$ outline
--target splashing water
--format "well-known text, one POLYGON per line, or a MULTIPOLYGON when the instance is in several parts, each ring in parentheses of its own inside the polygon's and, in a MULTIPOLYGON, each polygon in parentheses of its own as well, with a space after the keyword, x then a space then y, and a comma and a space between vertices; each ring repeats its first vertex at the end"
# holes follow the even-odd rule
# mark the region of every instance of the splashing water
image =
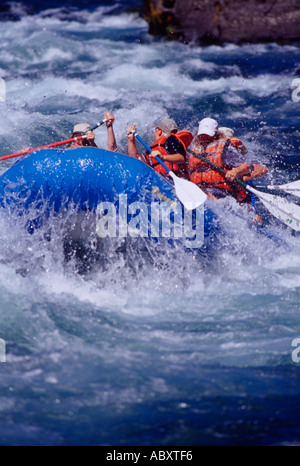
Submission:
MULTIPOLYGON (((249 214, 229 200, 227 207, 214 205, 226 234, 207 251, 196 253, 158 243, 155 247, 144 242, 111 240, 95 251, 92 236, 87 248, 68 254, 64 233, 68 224, 74 222, 72 209, 64 216, 51 216, 47 225, 29 235, 25 227, 26 218, 14 216, 7 208, 0 211, 1 238, 0 251, 0 338, 6 342, 6 363, 0 363, 0 445, 176 445, 299 444, 298 392, 300 368, 292 359, 292 341, 300 336, 299 311, 300 270, 299 237, 269 218, 275 236, 271 238, 249 227, 249 214)), ((126 127, 135 122, 142 137, 149 143, 156 121, 165 116, 173 117, 180 126, 194 131, 202 116, 213 116, 224 125, 232 126, 253 154, 269 167, 268 180, 279 182, 298 178, 299 105, 291 100, 291 82, 299 71, 299 49, 297 45, 282 46, 271 44, 196 47, 150 38, 145 22, 135 13, 123 11, 135 2, 98 2, 99 6, 92 8, 65 8, 58 6, 29 14, 19 3, 14 6, 18 21, 4 19, 1 23, 0 77, 6 81, 6 101, 0 103, 0 155, 64 139, 69 136, 75 123, 86 121, 94 125, 109 110, 116 116, 115 131, 120 152, 126 153, 126 127)), ((96 130, 96 144, 106 147, 105 129, 96 130)), ((4 161, 0 168, 2 173, 12 165, 13 161, 4 161)))

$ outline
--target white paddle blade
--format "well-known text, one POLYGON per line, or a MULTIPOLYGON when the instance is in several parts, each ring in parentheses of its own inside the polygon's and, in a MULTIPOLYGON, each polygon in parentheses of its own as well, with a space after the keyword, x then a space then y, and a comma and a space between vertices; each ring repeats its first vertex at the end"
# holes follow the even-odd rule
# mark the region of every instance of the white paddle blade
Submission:
POLYGON ((247 186, 247 190, 248 190, 257 196, 269 211, 278 219, 294 230, 296 231, 300 231, 300 206, 291 202, 284 198, 267 193, 260 192, 249 186, 247 186))
POLYGON ((207 198, 206 194, 194 183, 185 179, 177 177, 173 172, 168 173, 172 178, 174 182, 175 191, 178 198, 187 210, 191 210, 195 209, 204 203, 207 198))
POLYGON ((298 197, 300 197, 300 180, 297 180, 297 181, 281 185, 271 185, 267 187, 270 189, 278 189, 294 195, 298 197))

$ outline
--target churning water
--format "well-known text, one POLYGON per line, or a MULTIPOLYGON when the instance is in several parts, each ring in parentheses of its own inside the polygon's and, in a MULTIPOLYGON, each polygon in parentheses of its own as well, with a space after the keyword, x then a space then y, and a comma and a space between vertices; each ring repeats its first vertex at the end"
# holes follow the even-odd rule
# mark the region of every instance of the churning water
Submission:
MULTIPOLYGON (((73 257, 66 262, 63 233, 65 218, 51 219, 51 238, 43 228, 29 236, 21 218, 16 218, 5 208, 0 213, 1 236, 0 249, 0 354, 5 362, 0 362, 0 445, 291 445, 300 443, 299 406, 300 365, 292 342, 300 336, 300 239, 284 226, 267 219, 280 241, 252 230, 241 208, 232 203, 228 209, 219 212, 226 235, 209 253, 201 255, 163 245, 152 249, 134 244, 105 243, 104 261, 94 261, 92 255, 84 258, 84 272, 73 257)), ((175 119, 180 127, 194 131, 201 117, 212 116, 225 126, 233 127, 250 152, 269 167, 268 181, 285 182, 299 179, 299 102, 292 98, 293 80, 299 76, 299 45, 233 45, 201 47, 168 42, 150 37, 145 22, 132 8, 142 6, 140 1, 99 2, 97 7, 59 7, 30 11, 21 3, 10 4, 15 18, 4 14, 0 23, 0 76, 6 82, 6 102, 0 102, 0 156, 69 137, 75 122, 97 123, 107 110, 115 114, 115 131, 120 152, 126 153, 126 127, 135 122, 142 137, 150 142, 156 120, 166 116, 175 119)), ((96 142, 102 148, 107 144, 104 127, 96 129, 96 142)), ((1 162, 1 173, 11 167, 13 160, 1 162)))

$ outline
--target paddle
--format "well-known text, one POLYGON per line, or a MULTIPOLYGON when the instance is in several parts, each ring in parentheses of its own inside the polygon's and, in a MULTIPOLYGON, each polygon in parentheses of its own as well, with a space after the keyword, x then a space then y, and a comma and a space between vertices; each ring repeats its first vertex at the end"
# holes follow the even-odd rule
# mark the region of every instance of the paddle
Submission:
POLYGON ((55 147, 62 145, 68 144, 74 142, 81 140, 87 137, 88 136, 82 135, 84 136, 80 136, 68 139, 63 141, 52 143, 45 145, 37 147, 24 150, 20 152, 0 157, 0 161, 20 156, 26 154, 43 149, 55 147))
MULTIPOLYGON (((239 179, 235 179, 235 182, 243 186, 247 190, 257 196, 269 211, 278 219, 296 231, 300 231, 300 206, 291 202, 284 198, 268 193, 261 192, 249 185, 239 179)), ((189 149, 186 150, 191 153, 195 156, 201 159, 215 169, 224 174, 228 173, 223 169, 219 167, 201 155, 189 149)))
POLYGON ((292 194, 295 196, 300 197, 300 180, 298 180, 293 182, 281 185, 273 185, 263 186, 263 188, 266 188, 270 190, 281 190, 287 193, 292 194))
POLYGON ((103 120, 97 123, 93 126, 87 131, 84 133, 90 132, 88 131, 93 131, 104 124, 107 120, 108 121, 107 119, 103 119, 103 120))
MULTIPOLYGON (((178 198, 187 210, 191 210, 195 209, 204 203, 207 198, 206 194, 195 184, 185 179, 177 177, 158 156, 154 158, 164 167, 168 174, 172 177, 174 184, 175 191, 178 198)), ((134 135, 144 146, 149 153, 153 151, 142 138, 134 131, 131 131, 134 135)))
POLYGON ((82 139, 86 138, 85 134, 90 131, 92 131, 97 128, 103 124, 108 120, 104 119, 96 124, 87 131, 84 134, 84 135, 57 142, 37 147, 24 150, 17 153, 15 153, 8 155, 0 157, 0 161, 16 157, 40 150, 59 146, 82 140, 82 139))

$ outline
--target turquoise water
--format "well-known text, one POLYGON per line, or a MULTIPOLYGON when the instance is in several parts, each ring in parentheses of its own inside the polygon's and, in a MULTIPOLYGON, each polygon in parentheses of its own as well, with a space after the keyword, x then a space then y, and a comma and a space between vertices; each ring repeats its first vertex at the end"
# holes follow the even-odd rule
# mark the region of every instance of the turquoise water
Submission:
MULTIPOLYGON (((90 262, 88 273, 82 274, 73 261, 65 263, 63 245, 63 220, 52 218, 51 240, 43 228, 30 237, 21 222, 6 210, 0 212, 1 237, 0 252, 0 337, 6 344, 6 362, 0 363, 0 445, 299 445, 299 402, 300 364, 292 359, 293 339, 300 337, 299 301, 300 285, 299 237, 264 213, 267 222, 281 239, 279 243, 249 228, 248 219, 243 209, 231 202, 228 209, 214 207, 221 218, 226 237, 207 254, 199 256, 180 250, 163 247, 146 252, 129 243, 125 252, 116 242, 106 246, 106 264, 90 262)), ((99 2, 97 7, 62 8, 59 4, 49 9, 28 10, 20 4, 14 4, 14 22, 5 15, 1 23, 0 76, 6 81, 6 101, 0 104, 0 156, 68 137, 75 123, 86 121, 93 125, 109 110, 116 116, 115 131, 120 152, 126 152, 126 126, 135 122, 142 137, 149 143, 156 120, 166 116, 176 119, 178 125, 194 131, 202 116, 213 116, 223 124, 233 127, 255 157, 269 166, 268 182, 285 182, 299 178, 299 103, 292 101, 293 81, 299 74, 299 44, 280 46, 276 44, 233 45, 202 47, 168 42, 148 36, 146 23, 133 8, 141 9, 141 2, 99 2)), ((96 142, 102 148, 107 144, 104 127, 96 129, 96 142)), ((14 161, 0 162, 3 173, 14 161)))

